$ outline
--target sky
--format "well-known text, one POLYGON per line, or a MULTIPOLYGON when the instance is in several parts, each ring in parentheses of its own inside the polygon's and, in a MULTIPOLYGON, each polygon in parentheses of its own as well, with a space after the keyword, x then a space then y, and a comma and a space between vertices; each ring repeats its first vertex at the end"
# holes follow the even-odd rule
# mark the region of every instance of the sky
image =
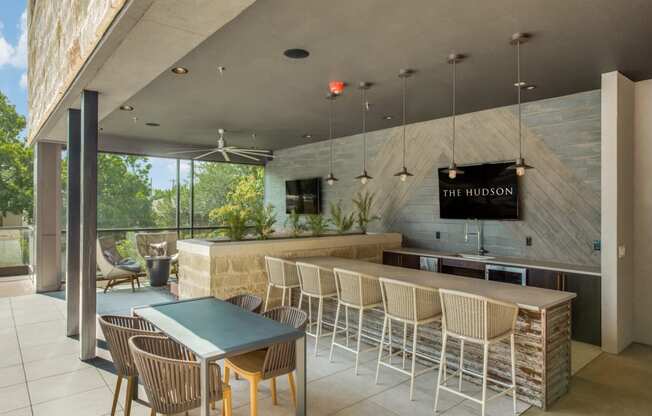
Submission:
POLYGON ((26 0, 0 0, 0 89, 16 107, 19 113, 27 116, 27 43, 26 0))

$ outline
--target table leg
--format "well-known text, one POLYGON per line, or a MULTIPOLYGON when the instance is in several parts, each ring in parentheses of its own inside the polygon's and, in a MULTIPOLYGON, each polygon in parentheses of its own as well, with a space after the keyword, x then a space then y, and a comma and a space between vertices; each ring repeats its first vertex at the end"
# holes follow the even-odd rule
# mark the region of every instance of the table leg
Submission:
POLYGON ((296 416, 307 416, 307 388, 306 365, 306 335, 296 340, 296 387, 297 393, 296 412, 296 416))
POLYGON ((201 405, 201 409, 200 416, 209 416, 210 412, 209 393, 209 362, 204 358, 200 358, 200 383, 201 405))

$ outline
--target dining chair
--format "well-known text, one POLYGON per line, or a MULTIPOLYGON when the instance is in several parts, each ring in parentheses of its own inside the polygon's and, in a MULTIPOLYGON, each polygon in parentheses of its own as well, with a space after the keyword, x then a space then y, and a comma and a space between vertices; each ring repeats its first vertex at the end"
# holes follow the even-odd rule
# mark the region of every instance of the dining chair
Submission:
POLYGON ((259 313, 262 305, 262 299, 258 296, 251 294, 241 294, 234 296, 227 299, 225 301, 235 305, 251 312, 259 313))
POLYGON ((410 376, 410 400, 413 400, 414 382, 416 377, 429 371, 434 370, 436 366, 426 368, 416 372, 416 356, 437 364, 439 359, 417 352, 418 328, 441 320, 441 306, 439 297, 436 289, 417 285, 411 283, 385 278, 379 278, 385 314, 376 370, 376 384, 378 380, 380 367, 384 366, 410 376), (392 321, 403 323, 403 346, 397 352, 393 352, 392 333, 392 321), (388 331, 389 344, 389 351, 386 362, 382 360, 385 336, 388 331), (402 368, 393 365, 392 358, 399 353, 403 354, 402 368), (412 326, 412 346, 411 351, 407 351, 407 340, 408 326, 412 326), (405 370, 406 353, 411 354, 412 358, 410 371, 405 370))
POLYGON ((130 415, 134 389, 138 387, 135 384, 138 374, 132 355, 129 349, 128 341, 130 337, 140 335, 154 335, 159 334, 156 330, 149 322, 137 317, 133 317, 113 315, 103 315, 98 318, 103 333, 117 373, 117 378, 112 405, 111 416, 115 415, 118 400, 123 377, 127 379, 127 383, 126 396, 124 408, 124 416, 130 415))
POLYGON ((442 342, 440 365, 435 396, 435 414, 437 410, 440 390, 444 390, 465 398, 481 405, 481 415, 485 416, 486 402, 511 392, 513 401, 513 413, 517 414, 515 350, 515 328, 518 315, 518 305, 457 291, 440 289, 440 295, 443 315, 442 342), (511 384, 488 377, 488 367, 489 347, 494 344, 502 342, 509 339, 511 360, 511 384), (465 342, 469 342, 482 345, 483 349, 483 360, 482 375, 464 368, 464 350, 465 342), (446 355, 448 338, 457 338, 460 342, 460 354, 458 370, 448 376, 447 371, 447 362, 446 355), (463 375, 478 377, 482 379, 482 393, 480 399, 462 392, 462 383, 463 375), (487 398, 487 381, 505 389, 487 398), (447 386, 447 382, 450 378, 459 375, 458 390, 447 386))
MULTIPOLYGON (((300 290, 301 290, 298 307, 301 309, 304 296, 308 298, 308 327, 306 334, 315 338, 315 358, 318 354, 319 340, 323 337, 330 337, 332 332, 324 333, 322 331, 324 325, 332 325, 323 321, 323 308, 324 300, 328 298, 333 299, 337 299, 337 291, 333 272, 330 270, 323 269, 315 265, 297 261, 296 267, 299 278, 300 290), (317 302, 317 319, 313 322, 312 315, 312 301, 313 297, 317 302)), ((333 324, 333 332, 336 328, 333 324)))
POLYGON ((286 292, 288 292, 288 303, 291 307, 292 289, 300 287, 295 263, 284 259, 269 256, 265 256, 265 263, 268 281, 264 310, 268 310, 270 297, 270 294, 273 288, 278 288, 282 290, 282 301, 281 306, 285 306, 286 292))
MULTIPOLYGON (((224 361, 224 384, 228 386, 230 370, 248 381, 250 385, 250 416, 257 416, 257 395, 258 385, 261 381, 270 380, 271 384, 272 401, 274 405, 278 405, 276 390, 276 378, 287 374, 294 406, 296 407, 296 387, 293 374, 296 364, 296 356, 295 341, 272 344, 270 347, 245 354, 229 358, 224 361)), ((307 314, 299 309, 289 306, 279 306, 261 314, 266 317, 300 330, 304 330, 307 322, 307 314)))
MULTIPOLYGON (((151 416, 159 414, 168 415, 186 412, 201 406, 200 362, 196 359, 193 353, 182 345, 166 337, 156 336, 135 336, 129 339, 129 346, 143 383, 151 408, 151 416)), ((222 410, 224 416, 231 416, 232 412, 231 391, 230 387, 222 383, 220 366, 216 363, 211 363, 210 367, 211 375, 209 379, 209 401, 214 402, 222 400, 222 410)))
POLYGON ((336 268, 332 271, 334 271, 338 302, 335 317, 334 325, 337 329, 342 309, 344 310, 345 320, 345 329, 333 330, 329 359, 332 363, 334 347, 340 348, 355 354, 355 374, 358 375, 358 370, 359 356, 361 352, 374 350, 376 347, 361 351, 361 343, 362 337, 373 339, 364 335, 362 330, 363 326, 364 312, 382 307, 382 296, 380 284, 377 278, 347 270, 336 268), (357 343, 355 349, 349 347, 349 327, 348 312, 349 308, 354 309, 358 311, 358 322, 357 343), (345 344, 336 343, 336 334, 345 332, 346 339, 345 344))

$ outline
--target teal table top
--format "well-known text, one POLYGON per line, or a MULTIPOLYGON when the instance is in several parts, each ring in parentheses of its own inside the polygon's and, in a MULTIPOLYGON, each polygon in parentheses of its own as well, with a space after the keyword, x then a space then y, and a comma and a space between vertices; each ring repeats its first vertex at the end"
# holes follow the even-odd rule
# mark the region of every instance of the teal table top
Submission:
POLYGON ((292 341, 304 336, 304 332, 251 312, 219 299, 211 298, 199 298, 135 308, 134 313, 151 323, 168 336, 187 347, 201 358, 214 360, 240 354, 265 347, 274 343, 292 341))

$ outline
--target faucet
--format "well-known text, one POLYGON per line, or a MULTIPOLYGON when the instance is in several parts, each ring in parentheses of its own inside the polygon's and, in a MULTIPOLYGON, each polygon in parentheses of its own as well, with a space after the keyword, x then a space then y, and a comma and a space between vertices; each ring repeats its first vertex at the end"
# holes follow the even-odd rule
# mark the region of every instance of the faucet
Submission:
POLYGON ((483 256, 489 252, 483 246, 483 236, 482 225, 478 219, 475 220, 476 232, 469 232, 469 226, 468 222, 465 222, 465 242, 468 243, 469 241, 469 236, 476 236, 477 240, 477 255, 483 256))

